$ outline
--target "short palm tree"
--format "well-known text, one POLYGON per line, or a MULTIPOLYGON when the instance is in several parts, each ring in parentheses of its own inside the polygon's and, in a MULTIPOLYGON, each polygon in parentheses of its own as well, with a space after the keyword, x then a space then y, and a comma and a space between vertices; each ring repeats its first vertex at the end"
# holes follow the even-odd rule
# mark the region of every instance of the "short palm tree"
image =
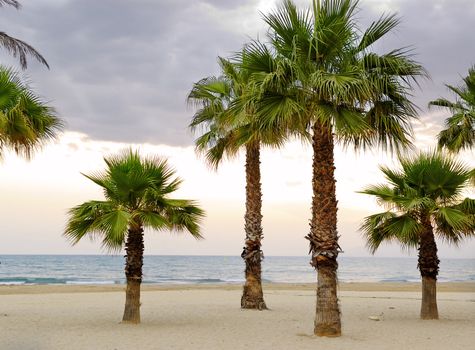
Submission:
POLYGON ((358 1, 348 0, 333 0, 313 1, 312 9, 299 10, 291 0, 284 0, 281 6, 274 12, 263 17, 270 27, 269 38, 280 63, 270 75, 257 75, 255 79, 260 79, 264 92, 267 84, 273 85, 289 72, 294 82, 291 94, 283 94, 279 97, 268 95, 263 101, 269 101, 265 115, 260 116, 271 124, 277 121, 282 129, 292 129, 295 123, 300 127, 303 114, 312 130, 313 160, 313 180, 312 216, 308 238, 310 244, 311 264, 316 268, 318 275, 316 313, 314 333, 321 336, 339 336, 341 332, 340 313, 337 296, 337 258, 341 250, 338 242, 336 184, 334 173, 334 142, 364 148, 377 146, 397 151, 411 144, 411 121, 415 116, 415 110, 408 98, 412 83, 418 76, 425 75, 423 68, 411 59, 407 52, 400 49, 381 54, 372 51, 373 45, 396 27, 400 21, 393 15, 387 15, 372 23, 366 31, 360 31, 355 21, 355 17, 358 1), (290 105, 300 105, 302 112, 297 113, 294 107, 289 113, 285 110, 290 105), (279 99, 287 101, 286 103, 275 103, 279 99), (278 67, 288 67, 282 70, 278 67))
POLYGON ((64 125, 56 114, 53 108, 48 106, 37 96, 32 92, 28 85, 22 82, 18 75, 15 71, 0 66, 0 157, 5 148, 14 150, 18 154, 30 158, 33 152, 44 145, 47 142, 55 138, 64 125))
POLYGON ((177 190, 182 181, 177 177, 166 161, 158 158, 142 158, 138 153, 131 150, 127 150, 116 156, 111 156, 104 159, 107 166, 107 171, 84 176, 103 188, 105 200, 94 200, 83 203, 69 210, 69 217, 64 234, 74 245, 86 236, 101 238, 103 247, 118 251, 124 247, 126 252, 125 274, 127 281, 125 308, 122 321, 126 323, 140 323, 140 288, 142 280, 142 272, 144 243, 143 239, 144 229, 186 231, 196 238, 201 238, 199 222, 205 214, 193 201, 169 198, 171 194, 177 190))
POLYGON ((387 180, 388 184, 369 186, 361 192, 375 197, 380 205, 386 207, 386 211, 366 217, 361 229, 366 239, 369 248, 373 254, 384 241, 396 241, 408 248, 417 248, 419 252, 418 265, 422 279, 422 300, 420 316, 423 319, 438 319, 438 312, 436 294, 436 282, 439 269, 439 262, 435 236, 450 243, 459 244, 465 237, 474 236, 475 224, 475 200, 468 198, 462 199, 463 192, 470 184, 474 175, 473 170, 443 153, 437 152, 429 152, 407 157, 399 157, 400 168, 395 170, 384 167, 380 168, 387 180))
POLYGON ((260 153, 261 145, 276 147, 282 144, 285 138, 281 133, 277 134, 274 129, 270 132, 260 127, 259 122, 254 116, 255 106, 251 100, 242 98, 250 92, 249 74, 247 70, 242 68, 239 64, 220 58, 219 62, 223 74, 219 77, 210 77, 203 79, 195 84, 188 97, 188 101, 193 103, 199 107, 193 118, 190 127, 194 130, 201 128, 204 132, 196 141, 197 150, 204 153, 209 164, 214 167, 218 166, 224 158, 236 156, 241 149, 245 148, 246 158, 245 168, 246 176, 245 245, 241 256, 245 262, 245 281, 241 303, 241 307, 247 309, 266 309, 261 282, 261 264, 263 257, 263 253, 261 249, 262 231, 262 195, 260 177, 260 153))
MULTIPOLYGON (((22 68, 25 69, 27 68, 27 56, 29 55, 33 57, 37 60, 44 65, 49 68, 48 64, 44 57, 35 49, 30 45, 19 39, 12 37, 8 35, 4 32, 0 30, 0 45, 4 47, 14 57, 18 57, 22 68)), ((0 7, 3 7, 4 5, 8 5, 12 6, 17 9, 20 9, 21 6, 19 2, 15 0, 0 0, 0 7)))
POLYGON ((442 98, 429 102, 429 106, 434 106, 446 109, 453 115, 446 120, 446 128, 438 134, 438 143, 439 147, 445 147, 450 151, 457 152, 463 149, 467 149, 472 148, 475 144, 475 65, 468 70, 468 76, 463 78, 464 86, 457 87, 449 85, 446 85, 448 89, 452 91, 456 97, 455 102, 442 98))

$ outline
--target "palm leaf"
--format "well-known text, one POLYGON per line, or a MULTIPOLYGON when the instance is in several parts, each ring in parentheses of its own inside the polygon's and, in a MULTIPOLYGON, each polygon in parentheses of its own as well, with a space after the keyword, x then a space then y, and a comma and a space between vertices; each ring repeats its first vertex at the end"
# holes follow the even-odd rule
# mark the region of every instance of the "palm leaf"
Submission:
POLYGON ((25 69, 27 68, 27 57, 31 56, 44 65, 49 69, 49 65, 43 56, 35 49, 32 46, 21 40, 8 35, 4 32, 0 32, 0 45, 4 47, 14 58, 18 57, 22 68, 25 69))
POLYGON ((452 152, 458 152, 463 149, 470 149, 475 143, 475 130, 474 126, 475 120, 475 66, 470 68, 467 76, 463 78, 464 86, 457 87, 449 85, 445 85, 456 97, 456 101, 450 101, 444 98, 440 98, 433 101, 429 102, 429 106, 436 106, 442 108, 448 109, 453 115, 446 120, 446 128, 439 133, 438 138, 438 145, 440 148, 445 147, 452 152))
POLYGON ((21 4, 18 1, 14 0, 0 0, 0 7, 4 7, 2 6, 7 5, 15 7, 16 9, 20 9, 21 8, 21 4))
POLYGON ((378 249, 382 242, 387 241, 396 241, 407 247, 416 247, 418 243, 418 235, 421 229, 421 226, 415 219, 408 215, 402 215, 398 216, 391 211, 387 211, 366 217, 360 229, 366 239, 369 250, 373 253, 378 249))
POLYGON ((6 68, 0 66, 0 156, 4 147, 12 149, 17 153, 29 159, 34 151, 41 149, 48 142, 55 139, 64 126, 62 121, 58 117, 54 109, 46 104, 30 90, 30 88, 20 78, 18 73, 13 70, 6 68))
POLYGON ((360 40, 358 46, 358 50, 361 51, 366 49, 374 43, 393 30, 400 24, 400 20, 396 14, 388 14, 382 16, 376 21, 371 23, 370 27, 366 30, 360 40))

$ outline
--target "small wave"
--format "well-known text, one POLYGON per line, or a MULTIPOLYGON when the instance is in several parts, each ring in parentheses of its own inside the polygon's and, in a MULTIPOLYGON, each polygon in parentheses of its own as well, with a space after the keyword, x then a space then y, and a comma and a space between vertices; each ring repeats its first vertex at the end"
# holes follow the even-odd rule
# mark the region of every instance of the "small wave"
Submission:
POLYGON ((74 280, 72 281, 66 281, 66 284, 69 285, 107 285, 116 284, 120 284, 123 282, 116 280, 84 280, 80 281, 74 280))
POLYGON ((0 284, 3 285, 19 285, 26 284, 24 285, 39 284, 66 284, 67 281, 65 279, 53 278, 44 278, 40 277, 36 278, 20 277, 9 277, 5 278, 0 278, 0 284))
POLYGON ((197 279, 189 278, 159 278, 161 279, 148 280, 144 280, 143 283, 152 284, 157 283, 180 284, 211 284, 218 283, 216 284, 225 283, 229 283, 229 281, 224 280, 217 278, 195 278, 197 279))
POLYGON ((223 283, 227 281, 220 279, 208 278, 210 279, 208 279, 204 278, 206 279, 199 279, 195 281, 198 283, 223 283))
POLYGON ((22 281, 0 281, 0 285, 21 285, 26 284, 22 281))
POLYGON ((386 283, 394 282, 395 283, 405 283, 410 282, 410 281, 406 279, 396 278, 387 278, 389 279, 385 279, 379 280, 379 282, 386 283))

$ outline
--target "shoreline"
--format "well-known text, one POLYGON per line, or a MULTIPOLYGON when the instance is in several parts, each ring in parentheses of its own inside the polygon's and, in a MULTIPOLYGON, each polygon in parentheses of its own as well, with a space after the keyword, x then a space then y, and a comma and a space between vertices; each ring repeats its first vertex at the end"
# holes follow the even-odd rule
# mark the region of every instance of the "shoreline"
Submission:
MULTIPOLYGON (((0 295, 33 294, 79 293, 123 292, 126 284, 84 285, 47 284, 45 285, 0 285, 0 295)), ((341 282, 339 285, 339 291, 350 292, 418 292, 421 288, 421 284, 417 282, 341 282)), ((203 290, 216 290, 233 291, 242 289, 242 284, 238 283, 234 284, 141 284, 141 290, 145 292, 152 291, 180 291, 203 290)), ((475 282, 439 282, 436 290, 440 293, 450 292, 451 293, 475 293, 475 282)), ((287 290, 314 291, 317 285, 313 283, 263 283, 264 292, 271 291, 287 290)))

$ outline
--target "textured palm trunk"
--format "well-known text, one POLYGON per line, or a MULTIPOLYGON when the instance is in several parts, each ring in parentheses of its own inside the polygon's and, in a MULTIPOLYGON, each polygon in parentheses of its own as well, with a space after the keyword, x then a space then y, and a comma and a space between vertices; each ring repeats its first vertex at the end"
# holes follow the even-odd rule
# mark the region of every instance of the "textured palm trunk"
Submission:
POLYGON ((246 202, 245 225, 245 234, 246 232, 245 246, 241 255, 245 262, 245 276, 246 280, 243 289, 243 294, 241 300, 241 307, 247 309, 266 309, 266 305, 263 298, 263 293, 261 279, 261 261, 263 257, 261 248, 262 232, 262 216, 261 212, 262 200, 262 196, 260 178, 260 148, 259 141, 246 145, 246 202))
POLYGON ((143 236, 143 230, 141 225, 137 225, 136 227, 131 227, 128 231, 127 241, 125 246, 126 254, 126 260, 125 273, 127 281, 126 292, 126 299, 122 323, 140 323, 140 289, 142 278, 143 254, 144 249, 143 236))
POLYGON ((316 122, 313 126, 313 174, 312 185, 313 189, 312 208, 312 217, 310 225, 310 234, 305 237, 310 241, 311 265, 317 269, 317 297, 314 333, 319 336, 328 336, 333 337, 341 335, 341 325, 339 305, 337 295, 337 270, 338 266, 337 259, 340 249, 338 244, 337 221, 336 181, 334 175, 334 154, 333 134, 328 127, 316 122))
POLYGON ((420 236, 420 241, 418 263, 418 267, 421 273, 422 281, 422 298, 420 315, 421 319, 438 319, 438 313, 436 291, 436 285, 439 266, 439 260, 437 254, 437 247, 430 219, 427 215, 421 219, 423 227, 423 231, 420 236))

